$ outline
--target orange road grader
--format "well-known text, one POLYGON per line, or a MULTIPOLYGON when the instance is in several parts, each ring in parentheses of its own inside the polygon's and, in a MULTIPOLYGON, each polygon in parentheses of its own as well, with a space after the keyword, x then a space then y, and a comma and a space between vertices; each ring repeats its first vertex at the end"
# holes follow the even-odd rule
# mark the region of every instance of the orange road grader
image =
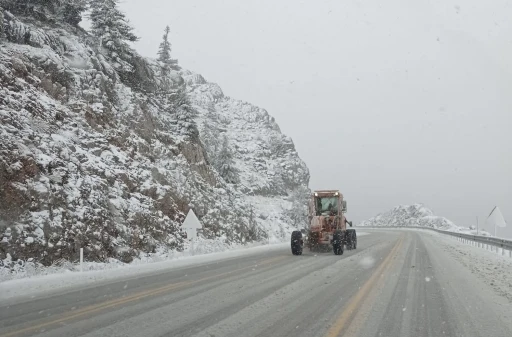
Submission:
POLYGON ((301 255, 305 246, 312 251, 323 251, 332 249, 335 255, 342 255, 344 251, 344 246, 347 249, 356 249, 357 245, 357 238, 355 229, 347 229, 347 224, 352 228, 352 222, 348 222, 344 214, 347 210, 347 204, 342 195, 338 190, 321 190, 313 193, 309 203, 309 228, 298 231, 293 231, 291 237, 291 250, 294 255, 301 255))

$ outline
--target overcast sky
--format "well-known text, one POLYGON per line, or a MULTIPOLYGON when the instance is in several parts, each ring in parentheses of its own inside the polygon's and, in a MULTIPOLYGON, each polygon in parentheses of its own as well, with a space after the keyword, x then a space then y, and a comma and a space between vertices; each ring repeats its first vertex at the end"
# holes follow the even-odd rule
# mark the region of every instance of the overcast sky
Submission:
POLYGON ((361 1, 277 0, 124 0, 122 7, 141 38, 136 47, 144 56, 155 57, 164 27, 170 24, 173 55, 183 67, 202 74, 209 81, 218 83, 226 95, 252 103, 268 110, 276 119, 284 133, 292 137, 299 153, 311 170, 311 189, 339 188, 349 202, 349 218, 358 222, 398 205, 420 202, 462 226, 475 225, 477 215, 482 223, 495 205, 499 205, 512 230, 512 15, 512 3, 508 0, 416 0, 367 0, 361 1))

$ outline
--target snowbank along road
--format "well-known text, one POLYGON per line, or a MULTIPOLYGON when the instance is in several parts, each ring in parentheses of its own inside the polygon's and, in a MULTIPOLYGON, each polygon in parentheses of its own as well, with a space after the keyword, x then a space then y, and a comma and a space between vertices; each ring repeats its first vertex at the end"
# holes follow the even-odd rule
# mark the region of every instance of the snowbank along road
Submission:
POLYGON ((91 336, 303 336, 373 336, 396 337, 422 336, 507 337, 512 336, 512 313, 511 300, 497 292, 452 255, 445 247, 451 244, 438 234, 407 230, 388 231, 379 229, 359 238, 358 249, 337 257, 331 253, 306 253, 301 256, 293 256, 289 250, 258 251, 253 254, 196 265, 182 267, 156 274, 126 279, 90 287, 26 299, 12 299, 0 305, 0 336, 91 336))

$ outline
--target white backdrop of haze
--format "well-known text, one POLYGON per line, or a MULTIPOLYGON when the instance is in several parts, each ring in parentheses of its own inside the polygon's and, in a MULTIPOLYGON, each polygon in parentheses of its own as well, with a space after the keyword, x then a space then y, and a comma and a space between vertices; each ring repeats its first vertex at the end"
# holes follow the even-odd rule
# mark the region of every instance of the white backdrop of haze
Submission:
POLYGON ((339 188, 349 201, 348 217, 356 222, 371 217, 396 205, 420 202, 462 226, 474 225, 479 215, 481 224, 495 205, 499 205, 512 230, 512 3, 508 0, 462 0, 458 1, 434 0, 343 1, 249 0, 125 0, 120 4, 141 39, 134 46, 144 56, 155 57, 165 25, 170 24, 173 55, 184 68, 200 73, 208 80, 219 84, 227 95, 265 108, 275 117, 283 132, 292 137, 299 153, 311 170, 311 189, 339 188))

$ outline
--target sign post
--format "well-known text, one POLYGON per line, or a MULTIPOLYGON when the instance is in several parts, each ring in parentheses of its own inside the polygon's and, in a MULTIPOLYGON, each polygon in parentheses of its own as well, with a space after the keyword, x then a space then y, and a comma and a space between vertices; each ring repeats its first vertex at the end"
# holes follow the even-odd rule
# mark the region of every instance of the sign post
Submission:
POLYGON ((83 272, 83 248, 80 248, 80 272, 83 272))

